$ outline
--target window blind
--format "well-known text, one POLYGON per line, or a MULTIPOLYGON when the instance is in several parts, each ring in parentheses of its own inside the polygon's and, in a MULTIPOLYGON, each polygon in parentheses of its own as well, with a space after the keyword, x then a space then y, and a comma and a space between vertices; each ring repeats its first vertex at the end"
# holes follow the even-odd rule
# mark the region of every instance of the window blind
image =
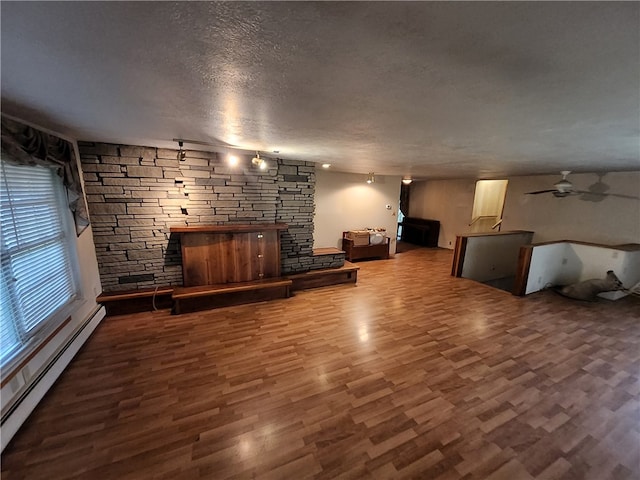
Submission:
POLYGON ((40 166, 15 165, 2 161, 0 171, 0 223, 1 231, 0 254, 0 338, 1 342, 0 359, 1 364, 14 355, 51 322, 57 321, 56 314, 73 299, 76 289, 69 250, 67 243, 69 238, 62 213, 64 208, 64 194, 61 180, 52 169, 40 166))

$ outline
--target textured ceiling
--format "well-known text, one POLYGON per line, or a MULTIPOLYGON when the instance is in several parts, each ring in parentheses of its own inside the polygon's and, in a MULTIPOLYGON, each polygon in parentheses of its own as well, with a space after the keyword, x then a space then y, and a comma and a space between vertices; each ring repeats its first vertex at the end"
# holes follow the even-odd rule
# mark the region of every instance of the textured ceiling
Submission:
POLYGON ((1 2, 2 111, 56 129, 78 139, 175 147, 174 137, 225 144, 287 158, 331 163, 336 170, 364 173, 411 175, 417 178, 487 177, 555 172, 559 170, 600 171, 640 169, 640 4, 635 2, 430 2, 245 2, 223 3, 189 2, 1 2))

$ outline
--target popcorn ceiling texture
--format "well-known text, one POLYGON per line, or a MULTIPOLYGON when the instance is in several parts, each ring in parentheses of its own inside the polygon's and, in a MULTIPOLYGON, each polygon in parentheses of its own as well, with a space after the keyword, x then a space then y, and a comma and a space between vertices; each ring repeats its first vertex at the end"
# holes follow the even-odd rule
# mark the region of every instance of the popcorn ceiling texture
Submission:
POLYGON ((179 236, 170 234, 170 226, 257 223, 286 223, 290 227, 281 234, 282 275, 341 265, 345 259, 339 255, 330 258, 312 257, 315 170, 314 163, 288 160, 270 160, 268 170, 260 171, 251 166, 248 160, 236 167, 228 167, 222 157, 214 152, 188 151, 185 161, 177 161, 178 150, 86 142, 78 142, 101 279, 104 292, 170 285, 183 285, 179 236))

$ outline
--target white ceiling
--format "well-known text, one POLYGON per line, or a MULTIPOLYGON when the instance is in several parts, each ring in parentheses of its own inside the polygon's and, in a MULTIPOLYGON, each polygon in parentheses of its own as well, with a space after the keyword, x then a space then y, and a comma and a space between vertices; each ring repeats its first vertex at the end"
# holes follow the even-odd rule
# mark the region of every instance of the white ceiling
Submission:
POLYGON ((223 3, 189 2, 1 2, 2 111, 82 139, 176 148, 174 137, 224 143, 278 157, 331 163, 336 170, 364 173, 411 175, 418 178, 488 177, 556 172, 562 169, 578 171, 640 170, 640 4, 636 2, 450 2, 245 2, 223 3))

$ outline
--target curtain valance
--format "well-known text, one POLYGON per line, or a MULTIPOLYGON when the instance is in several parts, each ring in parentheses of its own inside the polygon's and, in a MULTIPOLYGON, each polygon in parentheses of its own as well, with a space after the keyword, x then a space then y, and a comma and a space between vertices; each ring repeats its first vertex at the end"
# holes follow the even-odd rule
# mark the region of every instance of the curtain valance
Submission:
POLYGON ((39 165, 55 168, 62 179, 67 191, 68 205, 73 214, 78 236, 89 224, 88 212, 82 189, 82 185, 75 155, 72 144, 64 139, 2 116, 1 121, 1 144, 3 161, 25 165, 39 165))

